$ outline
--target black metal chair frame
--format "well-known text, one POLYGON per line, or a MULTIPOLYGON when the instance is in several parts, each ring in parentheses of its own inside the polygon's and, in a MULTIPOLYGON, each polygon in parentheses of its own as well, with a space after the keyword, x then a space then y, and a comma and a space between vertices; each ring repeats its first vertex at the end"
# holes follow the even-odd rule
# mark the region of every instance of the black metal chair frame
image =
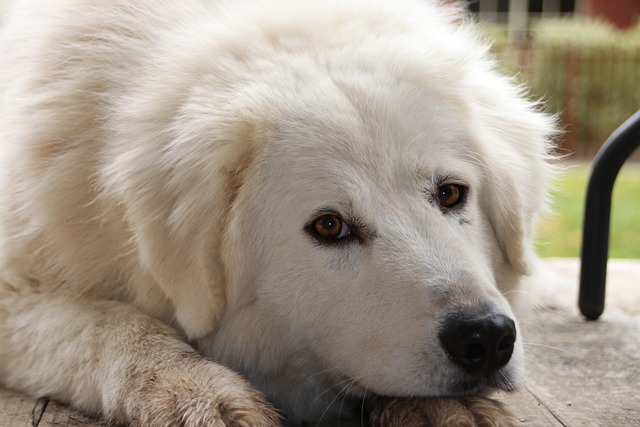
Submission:
POLYGON ((640 144, 640 109, 619 127, 606 141, 597 154, 594 160, 588 184, 585 207, 581 261, 580 283, 578 303, 581 313, 589 320, 597 320, 604 310, 606 278, 608 255, 611 197, 614 184, 621 167, 629 157, 640 144))

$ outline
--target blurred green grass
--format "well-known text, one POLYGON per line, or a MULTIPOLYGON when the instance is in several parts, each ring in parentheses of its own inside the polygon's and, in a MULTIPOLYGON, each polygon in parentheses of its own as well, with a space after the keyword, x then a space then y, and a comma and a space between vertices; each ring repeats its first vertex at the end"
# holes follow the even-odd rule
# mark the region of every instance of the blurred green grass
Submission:
MULTIPOLYGON (((590 165, 567 166, 556 182, 556 188, 552 195, 552 207, 554 212, 544 217, 539 224, 537 229, 536 248, 539 255, 543 257, 579 257, 582 240, 582 228, 586 188, 590 170, 590 165)), ((615 183, 612 200, 609 254, 610 258, 640 258, 640 165, 632 163, 623 167, 615 183)))

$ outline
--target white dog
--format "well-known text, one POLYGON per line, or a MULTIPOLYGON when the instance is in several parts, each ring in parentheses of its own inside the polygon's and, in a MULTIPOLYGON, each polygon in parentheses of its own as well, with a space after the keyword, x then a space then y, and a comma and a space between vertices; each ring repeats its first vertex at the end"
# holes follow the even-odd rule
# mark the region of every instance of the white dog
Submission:
POLYGON ((507 297, 533 269, 532 227, 545 199, 552 120, 526 99, 516 84, 496 73, 483 45, 456 9, 412 0, 239 0, 26 0, 7 6, 0 36, 0 383, 37 396, 49 396, 122 424, 203 426, 207 425, 274 426, 281 422, 271 404, 292 423, 357 415, 371 396, 481 396, 493 389, 513 390, 522 382, 522 343, 507 297))

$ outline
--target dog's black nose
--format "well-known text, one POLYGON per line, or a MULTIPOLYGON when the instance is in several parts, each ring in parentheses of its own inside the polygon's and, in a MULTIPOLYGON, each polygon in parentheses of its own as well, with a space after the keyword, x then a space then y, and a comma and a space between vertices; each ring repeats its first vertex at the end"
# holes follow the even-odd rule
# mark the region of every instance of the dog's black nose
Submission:
POLYGON ((502 314, 494 314, 488 316, 471 318, 461 315, 449 317, 444 324, 439 336, 442 346, 451 360, 471 375, 487 375, 505 366, 511 358, 516 338, 516 330, 514 320, 502 314))

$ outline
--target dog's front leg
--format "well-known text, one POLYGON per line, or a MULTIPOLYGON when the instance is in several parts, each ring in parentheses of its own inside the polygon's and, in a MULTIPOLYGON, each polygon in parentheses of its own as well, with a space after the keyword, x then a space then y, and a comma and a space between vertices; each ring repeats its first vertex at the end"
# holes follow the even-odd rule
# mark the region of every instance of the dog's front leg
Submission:
POLYGON ((6 284, 0 284, 0 381, 9 386, 37 396, 46 396, 66 402, 94 414, 100 414, 115 422, 127 425, 156 426, 280 426, 277 414, 258 392, 238 375, 224 367, 204 359, 173 330, 155 319, 138 312, 133 308, 118 302, 72 300, 40 294, 20 295, 18 290, 6 284))

